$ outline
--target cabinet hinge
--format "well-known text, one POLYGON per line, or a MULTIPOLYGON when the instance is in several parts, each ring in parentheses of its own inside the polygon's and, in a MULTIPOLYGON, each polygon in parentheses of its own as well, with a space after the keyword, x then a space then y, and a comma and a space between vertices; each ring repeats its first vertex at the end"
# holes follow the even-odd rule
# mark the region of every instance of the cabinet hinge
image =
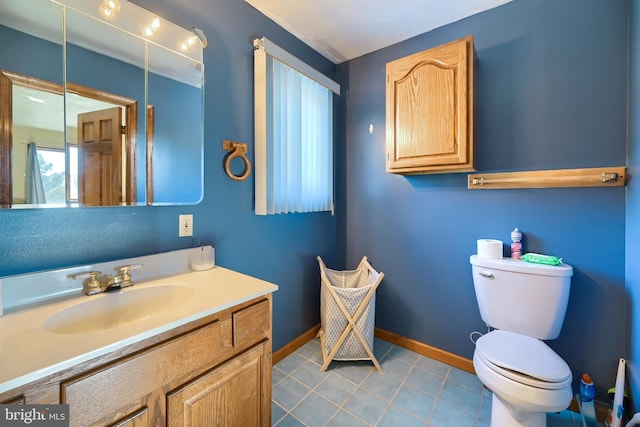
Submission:
POLYGON ((121 125, 121 131, 122 135, 125 135, 126 133, 126 129, 125 125, 121 125))

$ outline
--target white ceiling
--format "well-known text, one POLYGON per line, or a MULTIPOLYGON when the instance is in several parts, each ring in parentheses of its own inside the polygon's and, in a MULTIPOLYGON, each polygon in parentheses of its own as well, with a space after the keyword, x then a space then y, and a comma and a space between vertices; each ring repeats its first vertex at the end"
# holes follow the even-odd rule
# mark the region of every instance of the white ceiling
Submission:
POLYGON ((513 0, 245 0, 265 15, 335 63, 341 63, 467 17, 504 4, 513 0))
MULTIPOLYGON (((19 127, 36 128, 54 131, 63 132, 64 114, 64 97, 60 94, 14 85, 12 90, 13 112, 13 125, 19 127)), ((68 93, 66 109, 66 125, 70 128, 77 128, 77 118, 78 114, 115 107, 116 105, 80 96, 72 93, 68 93)))

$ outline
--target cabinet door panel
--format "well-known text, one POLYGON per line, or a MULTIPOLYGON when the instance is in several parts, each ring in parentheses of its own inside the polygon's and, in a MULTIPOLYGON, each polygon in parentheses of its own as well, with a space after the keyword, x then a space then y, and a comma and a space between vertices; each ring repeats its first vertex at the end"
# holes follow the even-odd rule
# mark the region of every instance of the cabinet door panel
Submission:
POLYGON ((265 370, 269 369, 268 342, 257 346, 197 379, 184 387, 167 395, 167 426, 204 426, 239 427, 268 426, 270 422, 270 392, 271 382, 266 380, 265 370))
POLYGON ((415 158, 422 157, 425 162, 436 161, 434 157, 453 156, 457 155, 458 142, 456 133, 458 117, 456 97, 456 84, 455 80, 456 70, 452 68, 443 68, 437 63, 424 62, 415 67, 410 74, 396 83, 396 150, 395 157, 396 161, 410 161, 415 158), (428 140, 430 143, 421 143, 428 140))

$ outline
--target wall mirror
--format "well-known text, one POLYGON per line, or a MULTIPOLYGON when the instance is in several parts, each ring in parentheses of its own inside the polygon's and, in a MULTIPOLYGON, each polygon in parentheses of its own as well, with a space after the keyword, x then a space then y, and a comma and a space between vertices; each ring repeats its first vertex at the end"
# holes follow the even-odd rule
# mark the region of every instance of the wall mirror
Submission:
POLYGON ((124 0, 0 0, 0 161, 0 205, 4 208, 164 205, 197 204, 203 194, 203 154, 204 72, 202 52, 206 39, 154 15, 150 12, 124 0))

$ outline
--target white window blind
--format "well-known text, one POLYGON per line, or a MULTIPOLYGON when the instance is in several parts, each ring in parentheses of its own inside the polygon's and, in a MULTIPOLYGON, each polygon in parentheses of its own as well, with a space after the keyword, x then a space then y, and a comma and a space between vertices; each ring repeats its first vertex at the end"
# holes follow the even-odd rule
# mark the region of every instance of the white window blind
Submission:
POLYGON ((333 211, 333 92, 339 93, 339 85, 264 38, 254 40, 255 120, 255 213, 260 215, 301 212, 333 211))

